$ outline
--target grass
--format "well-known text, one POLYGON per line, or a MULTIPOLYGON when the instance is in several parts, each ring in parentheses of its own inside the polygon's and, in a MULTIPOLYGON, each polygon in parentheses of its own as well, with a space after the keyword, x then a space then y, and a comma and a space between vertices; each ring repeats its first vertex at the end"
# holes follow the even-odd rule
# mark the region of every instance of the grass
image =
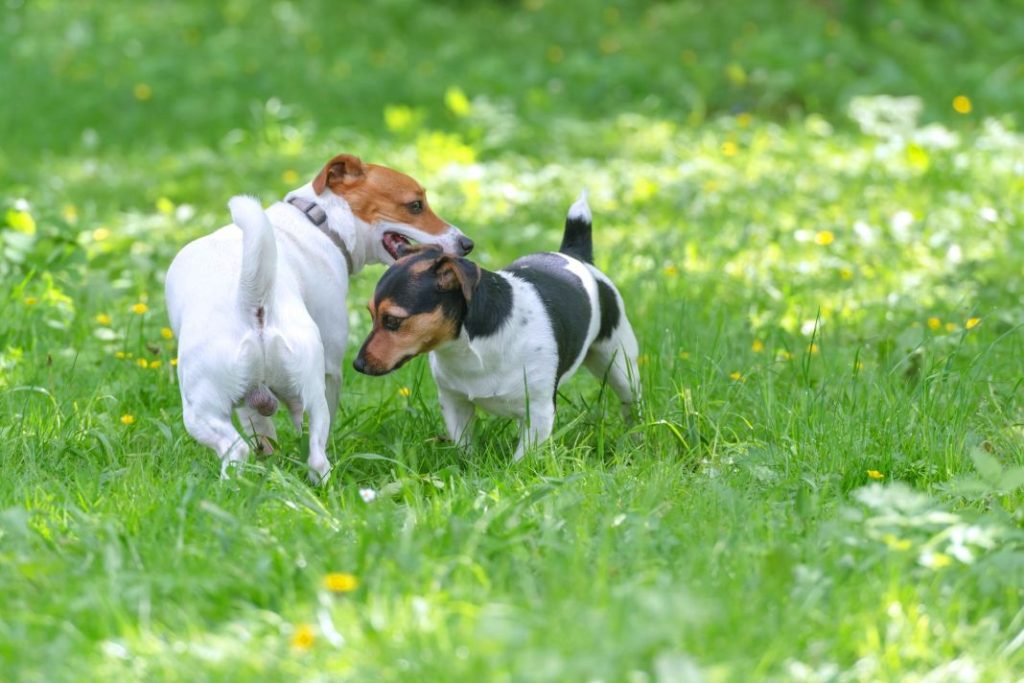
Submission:
MULTIPOLYGON (((99 7, 41 2, 6 13, 1 26, 19 36, 0 65, 0 83, 25 97, 0 115, 19 135, 0 142, 0 464, 0 678, 19 681, 146 680, 744 681, 1015 680, 1024 666, 1024 451, 1021 223, 1023 136, 1014 117, 1021 13, 1013 4, 978 3, 969 16, 909 1, 770 13, 771 3, 738 4, 734 14, 702 13, 694 2, 638 10, 593 4, 585 23, 552 6, 436 3, 416 11, 401 2, 356 9, 280 3, 262 20, 256 4, 99 7), (242 191, 273 201, 341 150, 409 171, 429 188, 435 208, 476 240, 478 262, 494 269, 523 253, 556 247, 565 210, 582 185, 591 190, 598 264, 617 280, 641 345, 645 399, 639 424, 629 429, 601 385, 583 373, 563 388, 554 439, 519 465, 509 461, 516 436, 511 422, 485 417, 472 458, 436 438, 444 430, 424 360, 382 379, 345 372, 344 396, 329 448, 335 475, 321 490, 306 485, 301 438, 280 420, 281 449, 222 483, 214 456, 184 432, 161 293, 162 272, 180 245, 227 222, 226 199, 242 191), (365 29, 356 44, 337 52, 296 7, 365 29), (965 40, 996 20, 1001 31, 948 64, 935 57, 935 34, 965 40), (378 44, 382 16, 419 39, 378 44), (844 65, 825 79, 815 72, 831 50, 844 65), (920 101, 867 98, 847 107, 853 94, 920 95, 920 101), (71 106, 57 107, 53 88, 28 87, 43 80, 60 84, 71 106), (971 112, 959 113, 949 104, 957 93, 970 97, 971 112), (901 21, 902 41, 878 27, 901 21), (787 49, 794 36, 807 36, 804 52, 787 49)), ((351 355, 370 325, 362 306, 381 270, 376 267, 353 281, 351 355)))

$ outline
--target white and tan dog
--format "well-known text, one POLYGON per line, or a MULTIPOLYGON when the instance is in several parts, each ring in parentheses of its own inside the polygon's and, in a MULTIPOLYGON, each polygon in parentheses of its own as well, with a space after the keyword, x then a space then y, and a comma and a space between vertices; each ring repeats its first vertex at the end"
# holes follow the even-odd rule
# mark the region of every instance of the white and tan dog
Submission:
POLYGON ((393 264, 399 248, 413 241, 437 246, 457 256, 471 251, 473 242, 430 210, 423 188, 411 177, 379 165, 365 164, 353 155, 339 155, 330 160, 315 179, 264 210, 256 199, 238 195, 229 202, 233 223, 188 244, 175 256, 166 276, 166 297, 171 326, 178 340, 178 374, 186 429, 195 439, 215 450, 222 461, 222 477, 231 463, 247 458, 251 448, 232 423, 232 410, 236 410, 241 427, 266 452, 277 435, 271 418, 281 400, 286 405, 297 429, 301 430, 304 412, 309 414, 309 477, 315 482, 323 481, 330 469, 325 448, 339 398, 342 362, 347 340, 348 316, 345 304, 349 276, 371 263, 393 264))

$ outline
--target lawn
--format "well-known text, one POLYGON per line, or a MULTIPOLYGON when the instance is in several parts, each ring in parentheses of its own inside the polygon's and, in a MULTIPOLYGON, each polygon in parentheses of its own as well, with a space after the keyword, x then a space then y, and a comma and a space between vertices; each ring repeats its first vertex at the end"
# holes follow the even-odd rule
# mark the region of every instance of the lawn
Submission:
POLYGON ((1015 681, 1024 672, 1024 130, 1024 3, 983 0, 964 6, 920 0, 625 3, 483 2, 61 2, 8 2, 0 19, 0 363, 0 680, 630 681, 1015 681), (585 372, 561 388, 554 438, 514 464, 515 426, 485 416, 471 457, 448 445, 425 358, 381 379, 358 375, 349 364, 370 323, 364 304, 383 268, 369 267, 354 280, 348 306, 352 330, 341 405, 328 452, 335 471, 322 489, 306 483, 302 440, 279 415, 280 451, 221 482, 217 458, 185 433, 162 294, 163 272, 181 245, 228 222, 227 199, 242 192, 273 202, 342 151, 407 171, 428 187, 435 210, 477 241, 473 259, 493 270, 524 253, 558 247, 565 210, 583 186, 591 191, 597 265, 617 280, 639 340, 645 399, 637 425, 622 424, 615 399, 585 372))

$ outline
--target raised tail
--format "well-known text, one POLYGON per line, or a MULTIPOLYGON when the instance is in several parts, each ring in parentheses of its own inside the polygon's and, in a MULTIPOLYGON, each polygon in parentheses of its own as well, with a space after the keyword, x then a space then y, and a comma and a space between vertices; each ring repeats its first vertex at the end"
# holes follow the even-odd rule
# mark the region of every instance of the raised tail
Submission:
POLYGON ((232 198, 228 204, 234 223, 240 227, 243 233, 243 245, 238 297, 239 304, 243 311, 254 316, 257 323, 262 325, 266 314, 265 307, 276 277, 277 259, 276 243, 271 225, 259 201, 252 197, 241 195, 232 198))
POLYGON ((592 227, 592 215, 587 199, 587 193, 584 188, 567 213, 563 238, 559 251, 563 253, 588 263, 593 263, 592 227))

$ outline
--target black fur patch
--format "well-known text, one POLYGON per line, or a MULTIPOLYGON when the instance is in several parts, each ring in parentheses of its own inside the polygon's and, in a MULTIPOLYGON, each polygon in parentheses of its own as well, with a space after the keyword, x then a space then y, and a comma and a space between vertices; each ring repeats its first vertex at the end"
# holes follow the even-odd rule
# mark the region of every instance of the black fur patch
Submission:
POLYGON ((377 284, 374 297, 378 305, 385 299, 389 299, 412 315, 428 312, 442 305, 445 316, 454 319, 459 319, 464 315, 465 305, 461 292, 452 291, 442 292, 437 290, 437 277, 433 271, 413 272, 413 265, 426 260, 435 260, 440 256, 439 251, 425 250, 406 261, 394 264, 386 271, 377 284))
POLYGON ((596 338, 597 341, 608 339, 619 324, 621 314, 619 308, 614 291, 606 282, 599 278, 595 278, 598 286, 599 303, 601 316, 599 332, 596 338))
POLYGON ((470 339, 495 334, 506 322, 510 317, 513 303, 511 286, 506 279, 492 272, 481 269, 481 279, 475 290, 464 321, 463 325, 470 339))
POLYGON ((565 224, 563 239, 559 251, 588 263, 593 263, 593 253, 591 223, 583 218, 567 217, 565 224))
POLYGON ((591 319, 591 304, 580 277, 568 269, 565 259, 555 254, 541 253, 522 257, 503 270, 529 282, 536 290, 550 319, 558 350, 558 360, 557 379, 559 380, 581 355, 591 319))

